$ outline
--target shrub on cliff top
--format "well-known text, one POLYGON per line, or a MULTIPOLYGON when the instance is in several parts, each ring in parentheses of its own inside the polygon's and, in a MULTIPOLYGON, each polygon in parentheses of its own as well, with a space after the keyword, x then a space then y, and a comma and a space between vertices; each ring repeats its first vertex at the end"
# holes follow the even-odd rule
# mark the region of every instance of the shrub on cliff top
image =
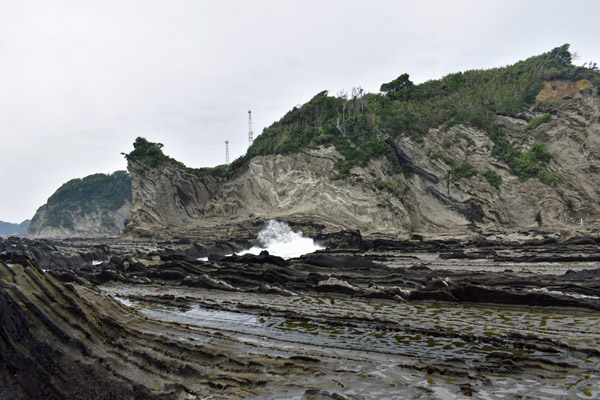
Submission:
MULTIPOLYGON (((199 176, 211 175, 216 176, 224 175, 229 167, 226 165, 222 165, 210 168, 190 168, 186 166, 181 162, 174 159, 164 154, 162 151, 163 144, 150 142, 146 139, 142 137, 138 137, 134 143, 134 150, 128 154, 122 153, 128 161, 133 160, 144 163, 147 167, 155 168, 162 164, 167 163, 177 166, 189 173, 199 176)), ((143 175, 144 171, 141 167, 136 168, 136 172, 143 175)))
POLYGON ((148 165, 150 167, 156 167, 161 164, 166 162, 179 163, 175 160, 165 155, 162 151, 163 144, 159 143, 153 143, 142 137, 138 137, 134 143, 134 150, 125 156, 128 160, 131 159, 141 161, 148 165))

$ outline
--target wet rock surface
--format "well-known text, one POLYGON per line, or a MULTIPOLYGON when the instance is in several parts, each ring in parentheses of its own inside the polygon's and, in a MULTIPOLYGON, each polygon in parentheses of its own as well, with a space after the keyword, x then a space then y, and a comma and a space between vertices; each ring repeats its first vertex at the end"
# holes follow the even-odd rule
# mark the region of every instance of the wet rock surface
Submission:
POLYGON ((414 237, 408 240, 347 234, 337 236, 333 248, 287 261, 269 254, 232 256, 191 253, 194 241, 171 243, 167 246, 148 243, 80 243, 79 247, 57 242, 3 241, 0 253, 1 398, 214 398, 299 399, 466 398, 596 398, 600 393, 600 270, 597 235, 592 233, 568 238, 553 233, 525 232, 510 235, 490 234, 461 239, 414 237), (45 263, 58 262, 46 273, 33 257, 35 247, 45 263), (362 244, 359 250, 342 245, 343 238, 362 244), (77 253, 92 259, 77 265, 77 253))

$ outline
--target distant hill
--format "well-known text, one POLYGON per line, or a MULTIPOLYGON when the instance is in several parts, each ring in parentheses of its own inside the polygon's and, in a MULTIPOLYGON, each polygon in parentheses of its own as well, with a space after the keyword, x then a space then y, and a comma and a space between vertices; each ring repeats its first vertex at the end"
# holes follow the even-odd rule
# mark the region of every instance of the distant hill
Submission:
POLYGON ((94 237, 117 236, 122 232, 130 217, 131 198, 131 181, 126 171, 118 171, 110 175, 98 173, 81 179, 73 179, 64 184, 48 199, 47 203, 39 208, 31 221, 27 232, 28 236, 37 237, 63 238, 70 237, 94 237))
POLYGON ((0 221, 0 236, 4 236, 21 235, 26 233, 31 220, 25 220, 19 224, 0 221))

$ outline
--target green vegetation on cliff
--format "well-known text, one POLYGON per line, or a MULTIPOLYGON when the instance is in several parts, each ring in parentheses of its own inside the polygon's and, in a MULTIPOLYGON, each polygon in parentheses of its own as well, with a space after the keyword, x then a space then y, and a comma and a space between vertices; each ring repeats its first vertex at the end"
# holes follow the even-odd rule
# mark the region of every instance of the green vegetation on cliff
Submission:
MULTIPOLYGON (((131 180, 126 171, 117 171, 110 175, 100 173, 91 175, 80 179, 73 179, 62 185, 48 200, 45 206, 46 213, 40 222, 41 214, 39 209, 31 221, 30 228, 39 229, 50 227, 73 229, 72 217, 76 215, 82 216, 99 210, 108 213, 118 210, 127 202, 132 202, 131 180)), ((106 226, 110 220, 107 215, 103 222, 106 226)))
POLYGON ((490 170, 486 170, 483 174, 483 175, 488 181, 492 186, 499 190, 500 186, 502 182, 502 177, 499 175, 494 171, 490 170))
MULTIPOLYGON (((278 121, 263 130, 245 154, 230 165, 211 168, 190 168, 164 154, 160 143, 152 143, 138 136, 134 144, 134 150, 125 156, 128 160, 141 162, 135 171, 143 176, 147 167, 154 168, 166 163, 175 165, 194 175, 223 176, 247 163, 251 158, 262 155, 296 153, 324 146, 334 146, 344 158, 336 164, 331 179, 344 179, 353 166, 364 167, 373 158, 386 157, 392 162, 394 173, 402 171, 396 154, 391 147, 395 138, 405 135, 419 144, 431 129, 449 129, 458 124, 469 124, 486 131, 494 144, 491 155, 503 160, 522 181, 535 176, 548 185, 556 185, 556 177, 545 168, 552 157, 543 143, 535 143, 527 151, 521 151, 518 146, 507 139, 502 129, 496 122, 496 115, 514 115, 534 105, 536 97, 547 81, 560 80, 577 81, 586 78, 592 85, 592 90, 600 91, 600 73, 594 63, 579 67, 573 65, 569 45, 565 45, 507 67, 452 73, 440 79, 418 84, 411 82, 408 74, 403 74, 391 82, 382 84, 379 94, 365 93, 361 88, 353 88, 351 93, 341 93, 337 96, 329 96, 327 91, 320 92, 304 105, 295 107, 278 121)), ((431 156, 443 160, 451 167, 447 172, 453 181, 474 176, 485 171, 477 171, 466 161, 457 161, 446 155, 438 153, 431 156)), ((531 120, 526 129, 533 130, 550 121, 557 106, 557 101, 549 100, 536 105, 536 109, 547 113, 531 120)), ((475 143, 468 135, 459 132, 444 142, 444 147, 449 148, 453 141, 465 140, 468 147, 475 143)), ((500 180, 488 171, 484 176, 494 187, 499 188, 500 180)))
MULTIPOLYGON (((266 128, 256 139, 246 154, 233 162, 230 169, 239 168, 253 157, 268 154, 293 153, 320 146, 335 146, 345 159, 337 163, 337 173, 334 178, 344 178, 353 166, 365 166, 371 158, 387 156, 393 161, 393 153, 385 140, 404 135, 419 143, 431 128, 448 129, 457 124, 472 124, 486 131, 495 144, 492 154, 507 163, 519 178, 539 177, 544 183, 555 184, 557 180, 544 168, 551 156, 542 144, 537 143, 528 151, 522 152, 506 139, 502 130, 494 121, 497 114, 512 115, 533 104, 545 81, 588 79, 596 90, 600 90, 600 72, 591 66, 577 67, 572 64, 572 57, 567 44, 508 67, 454 73, 437 80, 433 80, 417 85, 411 82, 407 73, 382 86, 380 94, 370 94, 357 87, 349 94, 343 93, 336 97, 328 96, 327 90, 319 93, 307 103, 290 111, 279 121, 266 128)), ((477 173, 463 163, 450 170, 453 179, 472 176, 477 173)), ((549 113, 532 121, 528 129, 533 129, 551 119, 549 113)), ((554 106, 548 102, 541 105, 548 111, 554 106)), ((492 178, 494 187, 498 179, 492 178)))
MULTIPOLYGON (((146 139, 142 137, 138 137, 134 143, 134 150, 128 154, 122 153, 127 160, 137 161, 142 163, 148 167, 155 168, 166 162, 179 167, 188 172, 198 176, 209 175, 223 175, 227 170, 229 166, 223 165, 212 168, 189 168, 182 163, 164 154, 162 151, 163 144, 150 142, 146 139)), ((145 174, 144 167, 140 166, 136 171, 142 175, 145 174)))
POLYGON ((544 115, 536 117, 531 122, 530 121, 526 127, 527 130, 532 130, 543 124, 551 121, 551 115, 549 114, 544 114, 544 115))
POLYGON ((453 168, 448 171, 450 177, 453 182, 457 181, 464 178, 469 178, 477 175, 477 171, 465 160, 460 163, 461 164, 456 164, 453 168))

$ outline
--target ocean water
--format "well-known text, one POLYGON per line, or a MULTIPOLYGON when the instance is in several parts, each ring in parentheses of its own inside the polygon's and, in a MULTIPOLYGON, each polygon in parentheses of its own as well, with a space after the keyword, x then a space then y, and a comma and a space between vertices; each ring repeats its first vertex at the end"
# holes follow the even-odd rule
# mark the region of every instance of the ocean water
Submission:
POLYGON ((271 219, 267 222, 265 228, 259 232, 257 239, 260 245, 243 251, 238 254, 242 255, 248 253, 258 255, 261 251, 266 250, 271 254, 287 259, 298 257, 304 254, 308 254, 325 248, 315 243, 313 239, 304 236, 302 232, 298 231, 293 231, 287 223, 271 219))

